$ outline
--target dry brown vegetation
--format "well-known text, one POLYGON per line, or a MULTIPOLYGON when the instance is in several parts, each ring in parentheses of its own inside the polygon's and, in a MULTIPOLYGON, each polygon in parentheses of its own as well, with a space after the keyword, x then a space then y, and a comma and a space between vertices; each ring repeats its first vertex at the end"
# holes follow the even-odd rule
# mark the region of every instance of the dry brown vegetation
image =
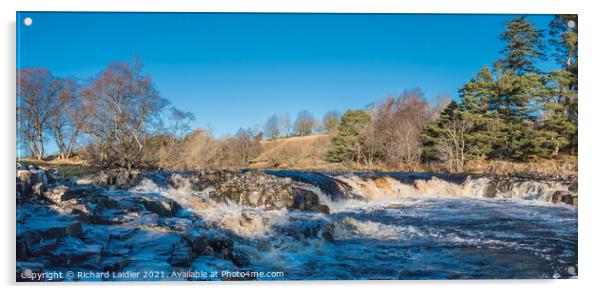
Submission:
POLYGON ((328 169, 332 168, 332 164, 325 162, 323 158, 330 144, 330 136, 326 134, 318 134, 316 135, 302 136, 286 138, 281 138, 274 140, 261 141, 261 154, 251 161, 251 167, 256 168, 304 169, 328 169))

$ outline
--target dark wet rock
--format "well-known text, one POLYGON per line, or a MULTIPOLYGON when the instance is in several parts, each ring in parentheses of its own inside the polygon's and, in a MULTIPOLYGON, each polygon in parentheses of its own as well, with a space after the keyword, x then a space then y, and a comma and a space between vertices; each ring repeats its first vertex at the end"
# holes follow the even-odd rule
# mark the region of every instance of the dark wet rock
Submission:
POLYGON ((241 175, 236 176, 225 182, 219 185, 215 186, 215 192, 210 194, 215 200, 229 200, 244 206, 263 207, 270 209, 278 209, 292 206, 293 202, 291 190, 291 180, 279 178, 260 173, 247 172, 241 175))
POLYGON ((104 257, 99 264, 98 268, 102 271, 106 271, 115 272, 122 271, 123 268, 128 264, 128 260, 122 256, 112 256, 108 257, 104 257))
POLYGON ((101 255, 102 246, 98 245, 90 245, 86 244, 80 239, 72 237, 66 237, 61 239, 51 254, 52 256, 56 257, 57 263, 67 266, 75 264, 81 264, 84 262, 89 265, 95 265, 99 263, 101 258, 100 253, 101 255))
POLYGON ((100 245, 103 249, 107 247, 111 236, 109 226, 83 225, 83 234, 81 239, 87 244, 96 245, 100 245))
POLYGON ((230 239, 226 237, 221 237, 213 236, 215 237, 210 237, 209 244, 210 247, 215 255, 224 258, 228 258, 232 256, 233 250, 233 241, 230 239))
POLYGON ((570 177, 548 177, 533 175, 528 176, 482 176, 468 177, 467 181, 474 181, 485 180, 485 186, 482 195, 476 195, 488 198, 517 198, 529 200, 538 200, 555 203, 565 203, 573 205, 572 197, 562 197, 558 195, 566 195, 570 194, 576 196, 576 186, 576 178, 570 177))
POLYGON ((210 244, 209 238, 211 238, 207 232, 195 232, 197 231, 186 234, 184 237, 188 242, 191 248, 196 255, 207 255, 213 253, 213 249, 210 244))
POLYGON ((237 173, 225 171, 216 171, 212 172, 206 171, 199 174, 199 180, 196 185, 196 189, 203 190, 211 187, 214 189, 209 194, 212 199, 219 201, 232 201, 242 206, 259 207, 270 209, 281 209, 283 208, 328 213, 327 207, 320 205, 318 196, 314 193, 305 189, 299 188, 305 184, 293 182, 290 178, 273 176, 260 171, 249 171, 242 173, 237 173))
POLYGON ((29 256, 39 256, 44 254, 48 254, 54 250, 57 246, 57 239, 42 239, 38 242, 29 244, 29 256))
POLYGON ((349 199, 353 199, 362 198, 352 193, 352 187, 348 184, 336 178, 320 172, 297 171, 289 170, 268 170, 264 173, 283 178, 289 178, 294 181, 308 184, 317 187, 334 201, 349 199))
POLYGON ((552 196, 551 201, 553 203, 563 203, 576 206, 578 205, 578 196, 575 194, 571 192, 556 191, 552 196))
POLYGON ((335 228, 334 224, 327 224, 323 226, 323 227, 320 231, 320 237, 324 240, 330 242, 334 242, 334 232, 335 228))
POLYGON ((174 218, 162 218, 159 220, 159 224, 163 226, 169 227, 172 231, 187 232, 193 230, 193 226, 194 224, 193 220, 184 218, 172 217, 174 218))
POLYGON ((55 219, 49 219, 45 221, 42 218, 36 221, 43 222, 36 226, 29 229, 32 229, 23 233, 23 237, 26 238, 26 242, 34 242, 39 241, 44 239, 59 238, 69 236, 76 237, 80 237, 82 233, 82 229, 80 221, 62 221, 55 219))
POLYGON ((60 185, 49 189, 44 193, 44 197, 49 200, 57 204, 61 204, 62 202, 67 201, 73 199, 84 198, 88 198, 94 196, 96 191, 94 187, 90 185, 79 185, 70 187, 65 185, 60 185))
POLYGON ((115 200, 105 195, 98 195, 93 198, 89 200, 89 203, 96 204, 99 208, 106 209, 114 209, 118 207, 119 205, 118 201, 115 200))
MULTIPOLYGON (((197 179, 193 176, 195 175, 189 174, 174 173, 164 178, 163 183, 166 185, 175 189, 179 189, 186 186, 192 181, 194 182, 197 179)), ((161 182, 157 180, 153 180, 154 183, 160 184, 161 182)), ((199 186, 195 186, 196 189, 199 189, 199 186)))
POLYGON ((127 257, 134 260, 151 260, 168 262, 171 258, 174 249, 183 239, 180 235, 175 233, 162 231, 152 227, 150 228, 137 229, 129 238, 125 240, 131 249, 127 257))
POLYGON ((576 178, 572 180, 570 184, 568 189, 570 189, 568 190, 574 193, 578 193, 578 182, 576 178))
MULTIPOLYGON (((278 226, 275 228, 279 234, 286 235, 302 241, 311 238, 321 238, 327 241, 332 241, 332 236, 334 232, 334 226, 329 221, 325 219, 308 221, 306 217, 303 216, 295 217, 290 216, 287 225, 278 226)), ((271 247, 271 244, 266 244, 262 241, 258 241, 257 246, 258 251, 261 247, 265 251, 271 247)))
POLYGON ((305 189, 297 188, 292 188, 293 198, 293 205, 290 206, 290 208, 304 211, 308 211, 319 212, 328 214, 329 210, 328 206, 320 204, 320 200, 318 195, 311 191, 305 189))
POLYGON ((193 189, 200 191, 204 190, 210 187, 214 187, 222 184, 233 179, 234 178, 241 175, 240 173, 226 170, 202 170, 197 175, 197 180, 193 184, 193 189))
POLYGON ((171 199, 162 196, 157 194, 146 194, 142 198, 142 203, 146 209, 154 213, 155 213, 161 217, 171 217, 176 216, 178 212, 182 210, 182 207, 178 203, 171 199))
POLYGON ((142 179, 142 172, 135 170, 129 170, 122 168, 116 168, 118 169, 104 170, 100 174, 96 175, 93 181, 96 185, 102 185, 113 186, 120 189, 126 189, 133 186, 139 184, 142 179))
MULTIPOLYGON (((20 170, 16 171, 17 197, 18 203, 29 202, 41 197, 45 190, 48 183, 47 171, 39 169, 39 170, 30 169, 26 170, 20 170)), ((28 168, 32 168, 32 166, 28 166, 28 168)))
POLYGON ((190 267, 194 254, 192 249, 184 239, 183 239, 174 246, 173 252, 171 256, 170 264, 173 266, 184 267, 190 267))

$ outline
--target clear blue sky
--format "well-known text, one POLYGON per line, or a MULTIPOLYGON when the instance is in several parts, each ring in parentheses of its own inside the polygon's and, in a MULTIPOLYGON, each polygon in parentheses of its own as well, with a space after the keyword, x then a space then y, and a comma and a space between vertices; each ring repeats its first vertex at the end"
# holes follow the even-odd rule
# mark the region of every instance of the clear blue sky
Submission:
MULTIPOLYGON (((300 110, 308 110, 320 119, 326 111, 361 108, 390 94, 397 94, 408 88, 421 88, 429 98, 444 93, 457 98, 457 89, 483 66, 497 59, 503 44, 497 38, 503 27, 503 21, 514 17, 510 15, 415 15, 393 14, 214 14, 188 13, 184 14, 136 13, 49 13, 25 12, 18 15, 18 67, 44 67, 61 77, 74 76, 85 80, 100 71, 111 61, 128 59, 135 55, 142 58, 145 72, 151 75, 158 90, 177 107, 195 113, 194 127, 211 127, 218 136, 236 132, 239 127, 252 127, 260 125, 272 114, 289 113, 292 121, 300 110), (32 26, 22 25, 23 17, 32 17, 32 26)), ((548 15, 528 16, 539 28, 545 29, 552 17, 548 15)))

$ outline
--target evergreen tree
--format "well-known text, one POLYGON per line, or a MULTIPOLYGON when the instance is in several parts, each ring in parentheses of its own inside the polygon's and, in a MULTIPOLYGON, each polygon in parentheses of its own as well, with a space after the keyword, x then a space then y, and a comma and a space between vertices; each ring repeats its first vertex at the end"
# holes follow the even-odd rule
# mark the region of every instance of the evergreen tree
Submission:
POLYGON ((547 77, 547 92, 543 102, 545 106, 544 113, 544 120, 542 126, 542 130, 548 133, 548 137, 547 144, 551 145, 553 150, 553 155, 557 154, 564 149, 569 152, 575 153, 577 151, 578 97, 577 93, 578 83, 578 76, 577 65, 578 55, 577 26, 578 22, 577 15, 556 15, 550 24, 550 36, 552 37, 550 41, 555 50, 554 56, 561 67, 560 70, 550 72, 547 77))
POLYGON ((332 143, 330 148, 327 152, 325 158, 327 162, 337 163, 349 161, 354 161, 358 163, 361 161, 363 152, 364 144, 363 139, 361 135, 363 131, 371 122, 371 117, 365 110, 348 110, 343 116, 338 127, 338 133, 331 139, 332 143))
POLYGON ((497 125, 493 135, 494 140, 493 151, 490 157, 505 159, 527 160, 529 156, 540 152, 542 147, 535 138, 541 135, 534 129, 538 111, 538 100, 544 93, 544 77, 539 69, 535 67, 535 62, 539 59, 544 59, 544 43, 541 31, 536 28, 522 16, 506 22, 506 29, 499 37, 505 42, 505 46, 501 53, 505 55, 495 63, 496 77, 493 97, 489 104, 492 117, 497 125))
POLYGON ((505 42, 505 46, 501 53, 505 55, 498 62, 503 69, 514 71, 518 76, 528 73, 540 73, 533 63, 539 59, 545 58, 544 53, 545 45, 541 30, 537 30, 532 23, 528 22, 525 16, 521 16, 510 20, 505 23, 506 30, 500 35, 500 39, 505 42))

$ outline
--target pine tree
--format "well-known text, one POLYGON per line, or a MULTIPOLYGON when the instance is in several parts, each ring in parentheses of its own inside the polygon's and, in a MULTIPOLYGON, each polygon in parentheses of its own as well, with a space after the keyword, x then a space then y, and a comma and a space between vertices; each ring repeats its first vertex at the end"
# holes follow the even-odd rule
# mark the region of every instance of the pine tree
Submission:
POLYGON ((548 135, 547 143, 551 144, 554 156, 563 150, 574 153, 577 151, 577 136, 578 98, 577 94, 578 80, 577 62, 578 58, 577 26, 578 22, 577 15, 556 15, 550 24, 550 36, 553 38, 549 41, 555 50, 554 56, 556 60, 561 66, 560 70, 550 72, 547 77, 546 88, 547 92, 543 102, 545 106, 544 113, 544 119, 542 128, 548 135))
POLYGON ((500 35, 500 39, 505 42, 505 46, 501 53, 505 55, 495 63, 496 73, 496 79, 493 98, 489 105, 493 115, 497 120, 498 128, 494 136, 496 139, 493 148, 495 154, 489 154, 493 157, 504 159, 526 160, 535 153, 540 153, 541 146, 536 139, 540 135, 534 129, 537 117, 538 105, 537 101, 544 93, 544 77, 539 69, 535 67, 535 62, 539 59, 545 59, 543 35, 540 30, 535 29, 532 23, 529 22, 522 16, 506 22, 506 30, 500 35))
POLYGON ((348 110, 343 116, 338 127, 338 133, 331 139, 332 143, 330 149, 326 152, 325 160, 329 162, 336 163, 350 161, 361 162, 363 144, 361 135, 363 130, 371 121, 371 117, 366 111, 360 110, 348 110))
POLYGON ((534 62, 545 57, 544 53, 545 45, 542 31, 535 28, 533 24, 528 21, 524 15, 510 20, 505 23, 506 30, 500 35, 500 39, 505 42, 505 46, 501 53, 505 55, 498 62, 503 69, 514 71, 518 76, 529 73, 539 73, 540 71, 535 67, 534 62))

